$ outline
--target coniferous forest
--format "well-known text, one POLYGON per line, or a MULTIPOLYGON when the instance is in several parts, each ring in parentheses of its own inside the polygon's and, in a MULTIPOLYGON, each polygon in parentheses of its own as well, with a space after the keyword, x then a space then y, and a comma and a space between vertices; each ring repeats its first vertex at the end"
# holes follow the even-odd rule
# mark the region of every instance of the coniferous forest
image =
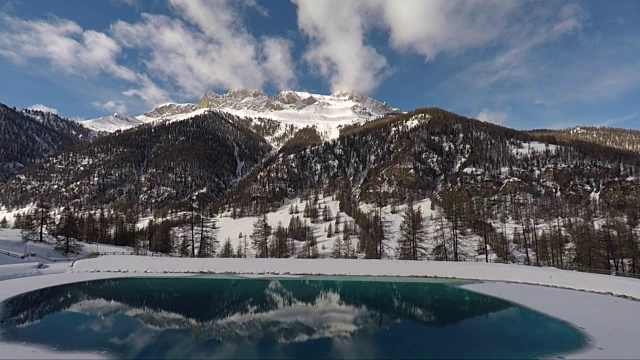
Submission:
POLYGON ((274 121, 235 117, 221 112, 207 112, 187 120, 151 124, 67 144, 68 149, 24 168, 3 183, 0 202, 5 209, 16 212, 12 225, 5 220, 0 225, 20 228, 28 241, 41 241, 44 235, 54 236, 60 251, 73 252, 77 241, 129 246, 139 251, 198 257, 396 258, 410 260, 513 262, 530 265, 599 270, 634 274, 640 272, 640 155, 634 145, 633 132, 613 129, 591 129, 519 131, 457 115, 438 108, 426 108, 343 127, 338 138, 326 139, 313 126, 295 129, 274 121), (236 229, 234 235, 220 238, 219 232, 230 224, 246 224, 246 218, 251 225, 236 229))

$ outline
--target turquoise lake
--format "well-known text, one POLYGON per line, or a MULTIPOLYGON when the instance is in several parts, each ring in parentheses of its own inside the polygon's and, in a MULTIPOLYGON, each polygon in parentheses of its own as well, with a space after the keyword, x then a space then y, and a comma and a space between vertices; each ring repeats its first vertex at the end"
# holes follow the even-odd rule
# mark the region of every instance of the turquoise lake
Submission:
POLYGON ((548 357, 581 349, 587 343, 583 334, 567 324, 526 308, 459 288, 459 282, 446 282, 346 279, 254 279, 193 277, 189 278, 132 278, 94 281, 58 286, 30 292, 10 299, 3 304, 0 316, 0 341, 24 342, 61 350, 100 352, 115 358, 276 358, 301 359, 380 358, 533 358, 548 357))

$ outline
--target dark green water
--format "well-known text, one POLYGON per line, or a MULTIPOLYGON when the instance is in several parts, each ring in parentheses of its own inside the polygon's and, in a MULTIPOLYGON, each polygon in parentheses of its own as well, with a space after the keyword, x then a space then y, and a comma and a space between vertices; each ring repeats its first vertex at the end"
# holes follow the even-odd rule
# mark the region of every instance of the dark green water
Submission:
POLYGON ((142 278, 92 281, 53 287, 24 294, 9 300, 3 306, 0 327, 1 340, 44 345, 62 350, 105 351, 111 356, 124 358, 448 358, 535 358, 573 351, 584 346, 585 340, 581 334, 564 323, 510 303, 457 288, 454 283, 373 281, 191 278, 142 278))

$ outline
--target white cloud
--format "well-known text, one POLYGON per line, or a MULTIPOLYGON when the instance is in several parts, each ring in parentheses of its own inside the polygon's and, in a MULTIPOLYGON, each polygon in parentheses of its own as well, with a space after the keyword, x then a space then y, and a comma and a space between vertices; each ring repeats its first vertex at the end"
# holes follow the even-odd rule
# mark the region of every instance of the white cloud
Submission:
POLYGON ((342 1, 338 7, 335 2, 322 0, 293 0, 298 8, 298 27, 310 40, 310 45, 304 56, 305 61, 317 71, 321 76, 329 81, 333 91, 350 90, 367 93, 377 87, 383 77, 387 62, 385 58, 377 52, 375 48, 366 44, 366 33, 373 26, 372 21, 375 15, 369 12, 375 9, 376 3, 359 0, 342 1))
POLYGON ((127 111, 127 107, 125 103, 121 101, 115 101, 111 100, 104 103, 98 102, 93 102, 92 105, 97 109, 101 110, 105 110, 110 113, 115 113, 126 114, 127 111))
MULTIPOLYGON (((122 99, 117 100, 132 107, 131 97, 141 98, 149 106, 173 99, 195 99, 206 91, 235 88, 262 88, 269 84, 280 89, 290 88, 296 84, 296 63, 292 57, 293 43, 285 38, 265 35, 257 38, 245 26, 246 11, 269 17, 269 13, 254 0, 168 0, 171 15, 141 14, 141 20, 135 22, 115 21, 105 33, 84 29, 73 21, 56 18, 40 20, 26 20, 0 14, 0 55, 20 64, 30 64, 31 60, 45 61, 57 70, 83 77, 106 75, 125 82, 122 99), (127 49, 135 50, 139 61, 124 64, 127 49)), ((490 47, 489 55, 479 62, 470 65, 459 77, 479 86, 485 86, 500 81, 532 77, 531 56, 540 46, 581 30, 585 15, 583 9, 576 4, 536 3, 525 1, 479 0, 351 0, 338 3, 330 0, 292 0, 297 8, 297 26, 309 41, 302 58, 314 72, 327 81, 334 91, 345 90, 367 93, 375 89, 388 74, 395 70, 373 40, 387 37, 390 51, 418 54, 427 62, 443 54, 453 56, 469 50, 490 47)), ((618 79, 611 86, 620 86, 624 79, 618 79)))
POLYGON ((45 112, 49 112, 54 114, 58 114, 58 109, 49 107, 45 105, 41 104, 34 104, 30 106, 29 105, 28 109, 36 110, 45 112))
MULTIPOLYGON (((262 43, 246 30, 242 22, 243 18, 240 10, 227 1, 171 0, 170 4, 178 18, 172 18, 160 15, 142 14, 142 22, 134 23, 119 21, 112 25, 111 32, 114 37, 122 46, 147 50, 144 62, 147 69, 156 77, 172 83, 183 93, 191 97, 199 96, 212 88, 261 88, 266 83, 270 82, 279 87, 292 83, 295 78, 291 59, 289 43, 284 39, 275 37, 265 39, 262 43)), ((246 5, 251 7, 251 1, 246 5)))
POLYGON ((115 59, 121 50, 119 45, 107 35, 92 30, 84 31, 76 22, 55 18, 48 20, 24 20, 4 15, 0 19, 3 26, 0 29, 0 54, 18 64, 22 64, 31 59, 38 59, 47 61, 55 68, 66 72, 84 76, 97 74, 103 72, 124 80, 131 81, 136 80, 136 74, 128 68, 118 65, 115 59))
POLYGON ((412 51, 424 56, 428 60, 432 59, 442 52, 456 52, 484 45, 494 40, 501 35, 509 20, 508 16, 519 5, 514 1, 491 0, 487 1, 469 0, 435 0, 431 1, 415 0, 396 1, 392 0, 379 0, 382 7, 384 25, 389 29, 390 43, 395 49, 412 51))
POLYGON ((171 100, 170 96, 167 91, 161 88, 154 82, 145 75, 141 75, 139 82, 139 87, 130 89, 123 92, 123 95, 130 97, 138 97, 145 101, 145 103, 154 106, 163 103, 170 102, 171 100))
POLYGON ((484 108, 476 115, 476 119, 482 121, 489 122, 500 125, 504 125, 507 122, 508 118, 507 112, 503 111, 498 111, 494 112, 484 108))
POLYGON ((558 13, 558 20, 553 27, 553 31, 557 33, 563 34, 570 33, 574 31, 582 28, 582 24, 584 20, 584 11, 579 5, 575 4, 567 4, 562 7, 558 13))
POLYGON ((527 64, 529 55, 537 46, 554 40, 561 36, 573 33, 581 28, 584 17, 584 10, 576 4, 559 5, 551 3, 533 7, 532 3, 523 1, 481 0, 369 0, 353 0, 337 4, 332 0, 292 0, 298 8, 298 28, 311 40, 304 58, 336 90, 347 89, 367 93, 377 87, 389 70, 387 60, 372 44, 370 37, 374 30, 382 30, 388 33, 390 48, 398 52, 410 52, 424 57, 425 61, 430 61, 442 53, 453 55, 491 45, 497 49, 497 54, 488 60, 472 65, 463 76, 477 84, 489 84, 500 80, 521 78, 529 75, 527 64))
POLYGON ((390 47, 401 52, 411 52, 421 55, 427 62, 443 52, 454 53, 485 45, 502 35, 508 22, 508 15, 519 5, 515 2, 491 0, 487 1, 465 0, 435 0, 431 1, 415 0, 353 0, 342 2, 337 7, 335 2, 326 0, 293 0, 298 9, 298 28, 312 41, 303 58, 312 66, 330 83, 333 90, 353 90, 359 92, 368 92, 377 87, 389 70, 386 58, 369 43, 368 37, 373 29, 388 30, 390 47))
POLYGON ((262 40, 262 45, 264 56, 263 66, 266 71, 267 76, 274 85, 281 90, 288 89, 292 89, 295 85, 296 76, 295 75, 295 66, 291 54, 292 43, 285 39, 274 37, 267 37, 262 40))
POLYGON ((135 93, 149 104, 154 105, 159 101, 168 99, 168 95, 151 84, 148 77, 119 64, 117 59, 122 50, 119 44, 112 38, 106 34, 90 30, 83 30, 76 22, 56 18, 45 20, 25 20, 5 15, 0 18, 0 55, 18 64, 27 65, 29 60, 43 60, 50 64, 54 69, 82 77, 93 77, 104 74, 135 84, 139 85, 140 89, 135 93), (149 89, 153 90, 149 95, 144 92, 149 89))
POLYGON ((142 20, 134 23, 118 21, 111 25, 109 33, 86 30, 73 21, 55 18, 40 20, 26 20, 6 15, 0 15, 0 55, 18 64, 28 65, 33 60, 43 60, 56 69, 82 77, 94 77, 105 74, 129 83, 130 87, 123 92, 123 101, 128 97, 138 97, 151 106, 177 98, 193 98, 201 96, 206 90, 237 88, 261 88, 270 83, 280 89, 295 84, 295 67, 291 55, 292 43, 280 37, 265 37, 257 40, 243 25, 244 12, 253 11, 268 17, 268 12, 253 0, 236 1, 226 0, 168 0, 174 17, 148 14, 141 14, 142 20), (126 47, 140 51, 141 63, 137 69, 122 64, 126 47))

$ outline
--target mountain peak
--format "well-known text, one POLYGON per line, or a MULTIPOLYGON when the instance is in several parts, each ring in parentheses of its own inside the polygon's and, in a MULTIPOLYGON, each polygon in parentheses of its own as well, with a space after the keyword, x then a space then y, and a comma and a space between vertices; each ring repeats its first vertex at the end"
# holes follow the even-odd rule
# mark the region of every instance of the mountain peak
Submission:
POLYGON ((116 112, 116 113, 102 117, 83 121, 79 121, 82 125, 92 130, 100 132, 113 132, 118 130, 122 130, 140 125, 145 123, 135 117, 122 114, 116 112))
POLYGON ((230 89, 226 95, 228 97, 242 98, 253 97, 253 98, 268 97, 268 95, 263 91, 259 89, 251 89, 253 90, 247 89, 238 88, 234 89, 230 89))

